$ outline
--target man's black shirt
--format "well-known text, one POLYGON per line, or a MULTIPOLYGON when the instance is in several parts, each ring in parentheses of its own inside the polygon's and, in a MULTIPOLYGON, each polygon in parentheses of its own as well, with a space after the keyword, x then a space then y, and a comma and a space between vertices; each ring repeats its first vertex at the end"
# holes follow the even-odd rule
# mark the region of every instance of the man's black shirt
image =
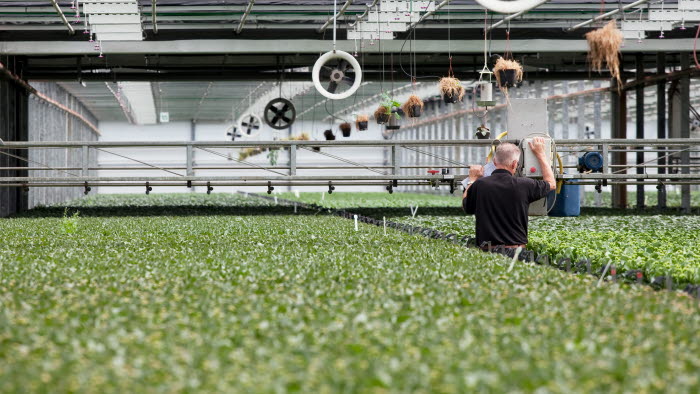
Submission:
POLYGON ((527 244, 528 224, 528 212, 529 204, 546 196, 550 191, 549 182, 522 177, 514 177, 507 170, 497 169, 488 177, 483 177, 475 181, 468 189, 467 197, 463 199, 463 208, 466 213, 475 215, 476 223, 476 236, 477 246, 485 242, 491 242, 491 245, 512 245, 527 244))

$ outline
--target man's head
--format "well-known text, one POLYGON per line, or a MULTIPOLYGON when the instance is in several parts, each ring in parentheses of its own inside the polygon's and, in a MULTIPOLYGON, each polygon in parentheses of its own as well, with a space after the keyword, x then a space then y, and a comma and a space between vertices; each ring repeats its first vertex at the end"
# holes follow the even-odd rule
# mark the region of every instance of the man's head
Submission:
POLYGON ((508 171, 512 174, 515 173, 516 168, 517 168, 520 156, 520 149, 515 145, 511 143, 500 143, 496 148, 494 156, 494 163, 497 169, 504 169, 508 171))

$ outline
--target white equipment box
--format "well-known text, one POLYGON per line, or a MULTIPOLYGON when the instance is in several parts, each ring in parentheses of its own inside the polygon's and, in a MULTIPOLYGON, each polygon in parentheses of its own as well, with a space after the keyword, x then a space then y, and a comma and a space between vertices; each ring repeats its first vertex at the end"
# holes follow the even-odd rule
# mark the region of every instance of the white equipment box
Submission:
MULTIPOLYGON (((536 178, 542 179, 543 175, 539 161, 533 153, 528 144, 534 139, 532 137, 522 140, 521 145, 523 152, 521 159, 523 166, 521 176, 536 178)), ((551 148, 551 138, 542 136, 545 138, 545 150, 547 157, 551 159, 552 155, 551 148)))
MULTIPOLYGON (((521 159, 523 166, 521 175, 538 179, 542 179, 542 171, 538 161, 532 153, 528 146, 527 142, 537 135, 531 135, 536 132, 540 136, 548 135, 548 124, 547 99, 521 99, 511 98, 508 108, 508 134, 506 139, 511 140, 520 140, 523 153, 521 159)), ((547 216, 547 207, 546 198, 531 203, 528 213, 531 216, 547 216)), ((547 152, 548 157, 551 159, 551 137, 548 137, 547 152)))

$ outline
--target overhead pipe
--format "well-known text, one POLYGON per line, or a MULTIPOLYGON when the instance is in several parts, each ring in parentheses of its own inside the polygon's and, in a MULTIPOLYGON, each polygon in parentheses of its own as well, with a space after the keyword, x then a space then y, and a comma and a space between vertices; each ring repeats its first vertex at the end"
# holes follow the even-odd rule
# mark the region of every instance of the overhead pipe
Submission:
POLYGON ((69 31, 70 36, 71 35, 75 34, 75 30, 74 29, 67 19, 57 3, 57 0, 51 0, 53 6, 56 11, 59 15, 62 21, 69 31))
POLYGON ((493 24, 485 29, 486 33, 487 32, 511 20, 521 16, 526 13, 535 8, 536 8, 550 0, 541 0, 536 4, 529 8, 525 10, 515 13, 504 18, 500 21, 493 24))
POLYGON ((152 0, 152 5, 151 14, 152 18, 153 30, 154 34, 158 34, 157 19, 157 0, 152 0))
POLYGON ((337 13, 333 17, 326 21, 322 27, 318 29, 317 30, 318 33, 322 33, 327 29, 330 24, 334 22, 338 18, 344 14, 347 9, 353 2, 353 0, 347 0, 346 2, 337 13))
POLYGON ((567 32, 570 32, 586 26, 596 22, 600 20, 616 14, 622 11, 647 3, 650 0, 639 0, 634 2, 618 8, 584 22, 577 24, 570 28, 566 29, 567 32))
POLYGON ((245 21, 246 21, 255 3, 255 0, 249 0, 249 2, 242 16, 239 24, 236 30, 236 34, 240 34, 243 29, 245 21))
POLYGON ((373 2, 371 4, 367 5, 366 9, 361 15, 357 16, 355 22, 354 22, 348 25, 351 27, 355 27, 355 26, 360 20, 366 16, 371 8, 375 7, 378 2, 378 0, 373 0, 373 2))
POLYGON ((429 11, 422 16, 418 21, 414 22, 408 27, 407 31, 409 31, 416 27, 417 25, 426 19, 434 14, 439 10, 450 3, 451 0, 444 0, 439 4, 437 5, 433 11, 429 11))

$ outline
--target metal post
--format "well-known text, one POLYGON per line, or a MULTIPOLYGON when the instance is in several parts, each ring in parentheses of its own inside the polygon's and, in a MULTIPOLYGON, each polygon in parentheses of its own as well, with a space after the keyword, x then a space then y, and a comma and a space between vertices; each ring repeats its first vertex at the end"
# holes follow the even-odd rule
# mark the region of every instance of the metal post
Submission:
MULTIPOLYGON (((611 91, 611 130, 613 139, 622 139, 626 138, 626 112, 627 108, 626 97, 626 91, 613 88, 611 91)), ((613 208, 626 208, 627 204, 627 194, 626 185, 612 185, 612 204, 613 208)), ((626 164, 626 152, 614 152, 612 155, 612 164, 626 164)), ((617 81, 613 78, 610 83, 612 87, 617 87, 617 81)), ((621 70, 623 84, 626 82, 621 70)))
MULTIPOLYGON (((644 79, 644 55, 640 53, 636 55, 636 78, 639 83, 636 88, 636 138, 640 139, 644 139, 644 84, 640 82, 644 79)), ((644 208, 645 204, 644 185, 637 185, 636 190, 636 204, 638 209, 644 208)), ((644 174, 644 168, 641 166, 644 161, 643 147, 637 147, 636 160, 636 164, 639 166, 635 169, 637 174, 644 174)))
MULTIPOLYGON (((593 121, 594 138, 602 138, 602 125, 601 112, 602 93, 596 92, 593 96, 593 110, 594 114, 593 121)), ((595 193, 594 199, 596 208, 602 205, 602 193, 595 193)), ((604 173, 607 173, 608 169, 609 158, 607 151, 603 153, 604 161, 604 173)), ((595 80, 593 84, 594 84, 594 88, 600 88, 602 83, 598 80, 595 80)))
POLYGON ((289 174, 293 176, 294 175, 296 175, 297 168, 297 145, 291 145, 289 148, 290 157, 289 159, 290 163, 290 167, 289 174))
POLYGON ((395 175, 399 175, 400 171, 400 167, 399 148, 401 148, 397 145, 393 145, 391 148, 391 164, 393 169, 392 174, 395 175))
MULTIPOLYGON (((657 139, 666 139, 666 80, 660 80, 657 84, 657 139)), ((667 203, 666 196, 666 186, 662 183, 658 186, 657 197, 657 207, 660 209, 666 208, 667 203)), ((666 71, 665 56, 665 52, 659 52, 657 55, 657 73, 662 76, 666 71)), ((665 152, 660 151, 657 154, 658 159, 657 164, 661 166, 666 165, 665 152)), ((665 167, 658 167, 658 173, 662 174, 666 172, 665 167)), ((656 147, 660 150, 665 149, 662 147, 656 147)))
MULTIPOLYGON (((680 101, 681 105, 680 110, 680 138, 690 138, 690 76, 687 74, 680 79, 680 101)), ((681 208, 684 213, 690 213, 691 204, 690 185, 681 185, 681 208)), ((686 150, 681 153, 681 174, 690 174, 690 168, 686 165, 690 164, 690 153, 686 150)), ((689 54, 686 52, 680 54, 681 65, 681 69, 687 69, 690 67, 689 54)), ((688 148, 683 146, 683 149, 688 148)))
POLYGON ((187 165, 186 174, 188 176, 192 176, 194 175, 193 168, 193 148, 192 144, 187 144, 186 147, 186 167, 187 165))
POLYGON ((89 146, 83 144, 82 149, 82 176, 87 177, 89 176, 89 146))
MULTIPOLYGON (((571 138, 569 133, 570 131, 569 100, 567 97, 562 100, 562 120, 561 124, 562 128, 561 137, 563 139, 569 139, 571 138)), ((562 81, 562 91, 565 96, 569 93, 569 86, 568 81, 562 81)))
MULTIPOLYGON (((192 144, 187 144, 187 176, 194 176, 194 169, 193 171, 194 163, 194 153, 193 149, 192 144)), ((196 141, 196 122, 193 120, 191 120, 190 135, 190 141, 196 141)), ((195 192, 195 187, 191 187, 189 192, 195 192)))

